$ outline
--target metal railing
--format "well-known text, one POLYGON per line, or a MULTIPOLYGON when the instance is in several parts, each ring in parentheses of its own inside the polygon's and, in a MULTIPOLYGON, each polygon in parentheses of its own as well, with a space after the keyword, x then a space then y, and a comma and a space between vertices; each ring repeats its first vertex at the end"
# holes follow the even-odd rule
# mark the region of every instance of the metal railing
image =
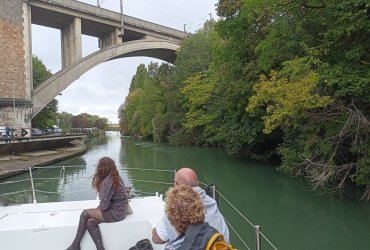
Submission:
MULTIPOLYGON (((250 219, 249 219, 242 213, 218 190, 215 185, 211 185, 212 191, 212 198, 216 200, 218 203, 218 199, 216 195, 217 194, 241 217, 245 222, 253 228, 255 233, 254 237, 255 241, 255 249, 257 250, 261 250, 261 236, 274 250, 278 250, 278 248, 263 234, 261 230, 261 226, 256 224, 253 224, 250 219)), ((225 220, 228 225, 233 231, 235 234, 248 250, 251 250, 251 248, 243 239, 240 235, 229 222, 225 219, 225 220)), ((201 182, 200 183, 205 186, 208 184, 201 182)))
MULTIPOLYGON (((30 167, 19 170, 4 171, 0 173, 19 172, 24 172, 28 171, 29 175, 29 178, 19 180, 0 182, 0 186, 3 185, 30 181, 31 189, 27 189, 8 193, 0 194, 0 196, 12 195, 27 192, 32 192, 32 199, 34 204, 37 204, 36 193, 59 194, 59 192, 55 192, 36 189, 34 184, 34 180, 64 180, 65 176, 65 172, 67 168, 83 167, 86 165, 76 165, 72 166, 57 166, 35 167, 30 167), (59 178, 34 178, 31 170, 37 169, 60 169, 59 178)), ((218 203, 218 199, 217 195, 223 199, 244 221, 254 229, 255 250, 261 250, 261 237, 275 250, 279 249, 262 233, 260 225, 254 224, 242 213, 217 189, 215 185, 211 185, 212 191, 211 195, 218 203)), ((241 242, 248 250, 251 250, 251 247, 247 244, 243 238, 236 230, 228 220, 224 217, 225 221, 241 242)), ((176 174, 176 170, 154 169, 130 168, 123 168, 124 171, 132 170, 147 171, 168 172, 176 174)), ((172 186, 174 182, 168 182, 148 180, 138 179, 130 179, 131 181, 149 183, 162 184, 172 186)), ((154 195, 158 194, 154 192, 138 191, 138 193, 143 194, 150 195, 154 195)), ((67 193, 75 193, 88 191, 90 189, 86 189, 82 190, 78 190, 70 192, 64 192, 67 193)), ((207 186, 207 184, 200 181, 201 185, 207 186)), ((92 178, 90 177, 79 177, 82 178, 92 178)))

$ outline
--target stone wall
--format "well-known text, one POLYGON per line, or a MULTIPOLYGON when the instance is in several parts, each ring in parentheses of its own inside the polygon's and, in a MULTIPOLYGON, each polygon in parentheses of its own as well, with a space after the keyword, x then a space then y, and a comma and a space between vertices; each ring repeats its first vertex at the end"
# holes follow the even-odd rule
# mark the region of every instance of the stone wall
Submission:
POLYGON ((0 79, 0 87, 1 91, 0 98, 13 98, 13 85, 14 87, 14 98, 26 98, 25 87, 25 55, 23 35, 24 30, 22 13, 23 11, 23 0, 13 0, 11 1, 0 1, 0 79))
POLYGON ((31 126, 32 112, 32 104, 26 104, 22 105, 22 106, 18 104, 15 108, 11 106, 4 107, 0 107, 0 126, 8 126, 16 128, 30 128, 31 126))
POLYGON ((1 0, 0 3, 0 114, 0 126, 7 124, 16 127, 28 127, 32 124, 29 118, 29 114, 32 110, 31 94, 32 88, 31 73, 30 38, 30 17, 27 4, 22 0, 1 0), (14 103, 15 103, 17 112, 16 117, 14 117, 14 103), (17 100, 16 102, 8 102, 13 98, 17 100), (24 106, 25 101, 29 104, 24 106))

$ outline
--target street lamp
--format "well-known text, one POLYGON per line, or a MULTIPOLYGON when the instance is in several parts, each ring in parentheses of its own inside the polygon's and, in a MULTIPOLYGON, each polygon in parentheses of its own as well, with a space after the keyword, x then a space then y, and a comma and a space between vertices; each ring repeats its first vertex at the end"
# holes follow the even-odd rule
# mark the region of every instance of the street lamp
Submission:
POLYGON ((13 85, 12 83, 13 87, 12 95, 13 97, 13 127, 11 133, 13 139, 14 136, 15 123, 16 117, 15 101, 15 94, 14 79, 13 81, 13 85))

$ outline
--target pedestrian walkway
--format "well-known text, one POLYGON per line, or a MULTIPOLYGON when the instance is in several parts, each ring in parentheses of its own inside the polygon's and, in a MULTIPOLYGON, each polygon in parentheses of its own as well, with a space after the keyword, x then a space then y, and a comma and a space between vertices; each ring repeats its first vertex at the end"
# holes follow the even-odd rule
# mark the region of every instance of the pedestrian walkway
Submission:
POLYGON ((87 149, 86 145, 81 142, 74 142, 71 147, 60 148, 56 148, 48 150, 41 150, 30 152, 23 153, 16 155, 12 155, 0 156, 0 179, 5 178, 20 172, 14 171, 15 170, 24 171, 23 169, 27 168, 30 166, 44 166, 65 159, 84 153, 87 149))

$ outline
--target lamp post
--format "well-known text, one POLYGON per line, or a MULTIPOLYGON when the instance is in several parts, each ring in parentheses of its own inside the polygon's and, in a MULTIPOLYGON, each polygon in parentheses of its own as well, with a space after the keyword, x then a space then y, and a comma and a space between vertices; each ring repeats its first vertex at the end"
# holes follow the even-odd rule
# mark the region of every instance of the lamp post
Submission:
POLYGON ((12 83, 13 88, 12 92, 13 100, 13 127, 11 133, 12 139, 14 136, 15 123, 16 117, 15 101, 15 94, 14 79, 13 81, 13 85, 12 83))
POLYGON ((123 38, 124 32, 124 28, 123 13, 123 0, 120 0, 120 5, 121 19, 121 35, 123 38))

